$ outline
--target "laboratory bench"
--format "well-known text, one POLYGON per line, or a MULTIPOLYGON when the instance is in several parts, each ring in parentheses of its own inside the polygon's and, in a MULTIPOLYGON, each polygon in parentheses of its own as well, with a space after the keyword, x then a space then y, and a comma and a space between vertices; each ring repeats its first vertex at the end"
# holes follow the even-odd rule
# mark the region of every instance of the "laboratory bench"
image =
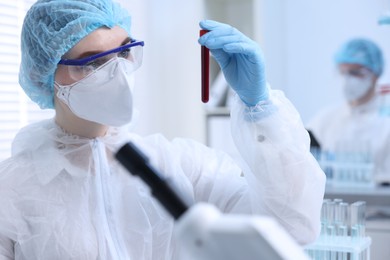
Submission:
POLYGON ((333 199, 336 198, 342 198, 345 202, 352 203, 361 200, 366 201, 367 206, 380 207, 390 207, 390 186, 381 186, 357 187, 339 186, 335 186, 327 185, 325 191, 325 198, 333 199))
POLYGON ((372 238, 372 242, 370 252, 370 259, 375 260, 390 259, 390 248, 389 244, 390 238, 390 186, 355 187, 337 187, 326 185, 325 194, 324 198, 329 199, 334 199, 339 198, 346 202, 351 203, 358 201, 366 201, 366 235, 372 238))

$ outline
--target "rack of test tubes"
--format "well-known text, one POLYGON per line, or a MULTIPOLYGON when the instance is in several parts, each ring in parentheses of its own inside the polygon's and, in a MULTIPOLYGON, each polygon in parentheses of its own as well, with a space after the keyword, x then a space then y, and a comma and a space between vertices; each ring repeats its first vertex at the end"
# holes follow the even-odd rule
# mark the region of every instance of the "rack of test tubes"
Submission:
POLYGON ((316 150, 311 150, 314 156, 325 173, 327 177, 327 184, 336 187, 371 187, 375 186, 375 181, 373 175, 374 165, 369 152, 357 151, 344 151, 332 152, 316 150))
POLYGON ((366 203, 363 201, 358 201, 351 204, 344 202, 340 199, 336 199, 332 200, 328 199, 324 199, 321 211, 321 233, 317 240, 313 243, 305 247, 305 252, 314 260, 370 260, 370 254, 371 238, 365 235, 365 213, 366 203))

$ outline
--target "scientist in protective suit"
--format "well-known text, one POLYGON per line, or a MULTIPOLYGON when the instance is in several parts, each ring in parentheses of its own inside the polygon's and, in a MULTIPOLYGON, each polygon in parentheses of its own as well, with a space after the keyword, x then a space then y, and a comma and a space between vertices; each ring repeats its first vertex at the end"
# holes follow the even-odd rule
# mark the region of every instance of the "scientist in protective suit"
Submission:
POLYGON ((340 86, 344 96, 344 102, 324 109, 319 113, 308 123, 307 127, 313 134, 321 146, 321 150, 331 154, 336 158, 343 158, 350 160, 362 160, 373 163, 373 179, 380 183, 390 181, 390 117, 381 115, 380 111, 381 107, 381 97, 379 93, 377 83, 384 69, 384 60, 382 52, 378 45, 369 39, 361 38, 355 38, 348 41, 342 45, 335 55, 335 63, 339 72, 341 77, 340 86))
POLYGON ((171 180, 179 193, 193 203, 202 201, 214 204, 224 213, 264 214, 275 218, 301 245, 315 240, 320 230, 320 212, 326 177, 309 151, 309 137, 296 110, 280 91, 271 90, 266 81, 262 53, 257 44, 229 25, 207 20, 200 23, 201 28, 211 31, 199 39, 199 43, 209 48, 222 69, 229 83, 238 95, 231 112, 232 134, 245 163, 239 164, 223 152, 214 150, 194 141, 183 139, 168 140, 159 134, 143 137, 130 132, 126 126, 132 121, 133 101, 132 89, 134 73, 141 65, 143 44, 131 31, 130 14, 116 3, 109 0, 38 0, 30 9, 25 18, 22 31, 22 55, 20 73, 20 84, 28 96, 42 108, 56 110, 54 118, 30 125, 20 130, 13 143, 12 157, 0 163, 0 259, 183 259, 174 237, 174 220, 151 196, 147 187, 138 179, 131 176, 114 158, 115 151, 130 140, 150 158, 152 165, 167 178, 171 180))

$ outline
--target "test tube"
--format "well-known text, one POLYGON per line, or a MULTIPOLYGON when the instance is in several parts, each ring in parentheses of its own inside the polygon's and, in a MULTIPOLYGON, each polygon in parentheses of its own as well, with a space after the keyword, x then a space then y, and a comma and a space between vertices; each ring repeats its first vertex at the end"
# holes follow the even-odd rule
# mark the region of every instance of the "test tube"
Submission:
POLYGON ((335 207, 335 223, 337 226, 346 225, 348 224, 348 208, 349 204, 341 201, 340 199, 339 201, 333 200, 336 202, 335 207))
POLYGON ((335 198, 333 201, 337 204, 343 202, 343 200, 339 198, 335 198))
MULTIPOLYGON (((365 216, 366 202, 362 201, 359 201, 352 203, 350 207, 350 216, 351 234, 351 238, 353 243, 358 243, 359 239, 363 237, 365 237, 365 216)), ((365 259, 365 255, 361 255, 360 254, 359 259, 365 259)))
POLYGON ((343 202, 339 204, 339 211, 340 225, 343 226, 348 227, 348 222, 349 204, 347 203, 343 202))
POLYGON ((336 260, 337 255, 335 251, 332 248, 332 246, 336 237, 336 230, 334 225, 328 225, 326 229, 327 237, 327 243, 329 246, 330 250, 328 251, 326 259, 332 260, 336 260))
POLYGON ((336 203, 333 201, 328 201, 327 203, 326 201, 327 207, 327 213, 326 211, 327 216, 326 217, 327 221, 327 225, 334 225, 335 219, 335 209, 336 203))
POLYGON ((342 204, 342 199, 339 199, 337 198, 333 200, 334 204, 335 204, 334 209, 334 222, 337 227, 339 225, 340 213, 339 208, 340 208, 339 206, 341 202, 342 204))
MULTIPOLYGON (((201 46, 201 99, 203 103, 207 103, 209 100, 209 50, 206 46, 201 46)), ((200 36, 201 36, 208 32, 208 30, 200 30, 200 36)))
POLYGON ((322 204, 321 213, 321 236, 325 236, 326 234, 327 219, 328 213, 328 202, 332 201, 329 199, 324 199, 322 204))
MULTIPOLYGON (((338 204, 337 211, 337 218, 336 216, 337 222, 337 234, 340 239, 339 243, 345 243, 348 236, 348 214, 349 204, 345 202, 341 202, 338 204)), ((347 260, 347 252, 338 252, 338 259, 343 260, 347 260)))
POLYGON ((352 235, 351 233, 352 236, 356 235, 359 237, 364 237, 365 235, 365 214, 366 202, 362 201, 358 201, 351 204, 351 230, 352 228, 354 229, 352 235))
POLYGON ((326 204, 326 229, 325 244, 326 242, 330 246, 330 250, 328 250, 326 254, 325 259, 335 260, 336 254, 333 250, 331 250, 331 245, 335 239, 336 237, 336 232, 334 224, 335 202, 330 200, 325 202, 326 204))

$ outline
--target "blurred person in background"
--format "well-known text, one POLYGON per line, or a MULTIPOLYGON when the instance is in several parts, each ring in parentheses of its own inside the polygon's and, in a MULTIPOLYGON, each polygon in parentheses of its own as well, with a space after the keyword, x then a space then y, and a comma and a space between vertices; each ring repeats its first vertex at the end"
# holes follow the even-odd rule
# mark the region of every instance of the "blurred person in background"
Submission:
POLYGON ((319 112, 306 126, 321 149, 326 159, 352 163, 369 162, 373 163, 373 179, 379 183, 386 183, 390 181, 390 119, 380 114, 382 100, 379 94, 377 83, 384 69, 384 60, 382 52, 378 45, 369 39, 361 38, 355 38, 345 42, 336 53, 334 58, 340 77, 340 88, 344 95, 344 103, 328 107, 319 112))

